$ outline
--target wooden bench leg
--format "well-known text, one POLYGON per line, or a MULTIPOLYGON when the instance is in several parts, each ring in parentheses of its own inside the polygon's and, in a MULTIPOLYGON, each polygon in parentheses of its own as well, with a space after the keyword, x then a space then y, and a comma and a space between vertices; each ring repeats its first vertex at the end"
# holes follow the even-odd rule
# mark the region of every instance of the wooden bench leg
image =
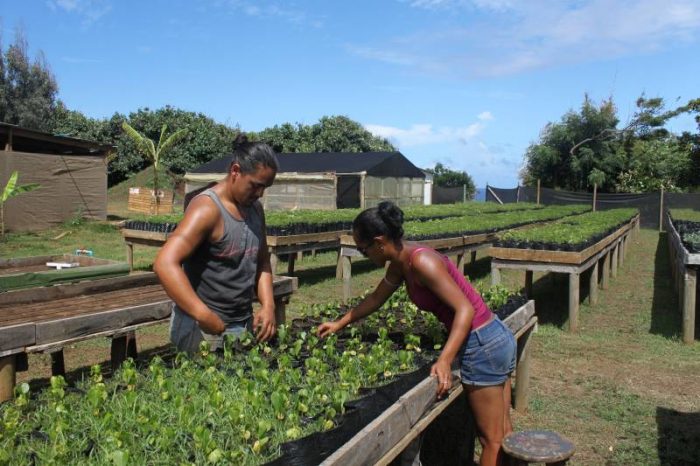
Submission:
POLYGON ((291 252, 288 256, 288 275, 292 275, 294 271, 295 261, 297 258, 297 254, 291 252))
POLYGON ((111 353, 111 362, 113 371, 116 371, 119 367, 128 357, 135 358, 137 357, 136 337, 133 331, 112 338, 111 353))
POLYGON ((276 253, 272 252, 270 254, 271 272, 274 276, 276 273, 277 264, 279 260, 279 259, 278 255, 276 253))
POLYGON ((51 371, 52 375, 57 376, 65 376, 65 370, 64 355, 63 348, 61 348, 56 351, 50 353, 51 361, 51 371))
POLYGON ((501 278, 500 270, 499 268, 494 266, 492 262, 491 271, 491 283, 492 285, 496 285, 500 284, 501 278))
POLYGON ((533 279, 533 271, 531 270, 526 270, 525 279, 525 293, 526 297, 530 298, 532 297, 533 279))
POLYGON ((604 256, 603 263, 603 268, 601 278, 601 289, 606 290, 608 289, 609 278, 610 274, 610 252, 606 252, 604 256))
POLYGON ((598 284, 599 268, 598 261, 595 261, 595 264, 593 265, 589 279, 589 305, 596 305, 598 301, 598 284))
POLYGON ((578 328, 579 305, 580 291, 580 275, 577 273, 569 273, 569 320, 568 327, 570 332, 576 332, 578 328))
POLYGON ((530 346, 531 334, 534 329, 534 325, 522 335, 518 340, 516 373, 514 395, 513 393, 514 408, 519 412, 523 413, 527 411, 529 402, 530 368, 531 354, 530 346))
POLYGON ((13 354, 8 356, 0 357, 0 402, 8 400, 13 397, 13 392, 16 381, 16 355, 13 354))
POLYGON ((277 326, 284 324, 286 321, 286 310, 287 298, 279 298, 275 300, 275 317, 277 326))

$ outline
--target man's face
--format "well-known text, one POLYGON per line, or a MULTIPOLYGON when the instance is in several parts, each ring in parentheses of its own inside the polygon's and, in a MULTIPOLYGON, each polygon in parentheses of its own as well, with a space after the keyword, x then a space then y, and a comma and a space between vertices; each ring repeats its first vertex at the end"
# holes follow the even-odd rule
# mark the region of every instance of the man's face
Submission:
POLYGON ((252 204, 263 196, 265 189, 273 184, 276 174, 275 170, 264 165, 258 164, 255 171, 245 174, 241 172, 239 164, 233 164, 231 169, 233 181, 233 191, 236 201, 240 204, 248 206, 252 204))

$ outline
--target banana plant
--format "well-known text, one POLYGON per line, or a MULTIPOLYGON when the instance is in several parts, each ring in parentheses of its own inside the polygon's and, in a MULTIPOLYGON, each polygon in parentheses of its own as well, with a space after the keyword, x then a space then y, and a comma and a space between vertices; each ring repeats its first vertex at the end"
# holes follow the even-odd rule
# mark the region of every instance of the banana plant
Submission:
POLYGON ((24 185, 18 185, 19 171, 14 171, 11 175, 2 192, 2 197, 0 200, 0 238, 4 238, 5 234, 4 211, 5 202, 11 198, 22 193, 33 191, 41 186, 37 183, 33 183, 24 185))
POLYGON ((131 126, 127 122, 123 122, 122 127, 127 136, 134 141, 138 150, 152 163, 154 175, 154 188, 156 204, 156 215, 158 212, 159 203, 158 190, 158 172, 160 165, 165 153, 184 138, 187 134, 187 129, 181 129, 166 137, 167 125, 163 124, 157 147, 151 139, 146 137, 131 126))

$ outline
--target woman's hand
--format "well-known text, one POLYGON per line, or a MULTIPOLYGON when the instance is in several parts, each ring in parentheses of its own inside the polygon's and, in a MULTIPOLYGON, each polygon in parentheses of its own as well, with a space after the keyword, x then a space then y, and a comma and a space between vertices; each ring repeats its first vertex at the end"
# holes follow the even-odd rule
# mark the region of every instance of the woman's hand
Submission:
POLYGON ((318 334, 322 339, 329 335, 337 332, 342 329, 344 325, 338 321, 333 321, 329 322, 325 322, 319 325, 317 329, 318 334))
POLYGON ((432 367, 430 373, 431 377, 436 377, 438 381, 437 392, 437 397, 441 398, 447 394, 452 385, 452 374, 450 365, 438 359, 438 360, 432 367))

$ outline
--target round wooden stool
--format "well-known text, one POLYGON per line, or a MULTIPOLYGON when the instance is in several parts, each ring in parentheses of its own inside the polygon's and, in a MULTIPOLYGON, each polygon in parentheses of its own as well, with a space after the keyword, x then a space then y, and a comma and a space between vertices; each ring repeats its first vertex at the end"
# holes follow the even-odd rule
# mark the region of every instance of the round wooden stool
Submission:
POLYGON ((574 453, 575 449, 574 444, 570 441, 564 438, 555 432, 542 430, 528 430, 530 431, 513 432, 506 437, 503 442, 502 447, 507 456, 505 464, 510 464, 518 466, 533 463, 541 463, 557 465, 564 465, 574 453), (510 463, 507 461, 512 459, 510 463))

